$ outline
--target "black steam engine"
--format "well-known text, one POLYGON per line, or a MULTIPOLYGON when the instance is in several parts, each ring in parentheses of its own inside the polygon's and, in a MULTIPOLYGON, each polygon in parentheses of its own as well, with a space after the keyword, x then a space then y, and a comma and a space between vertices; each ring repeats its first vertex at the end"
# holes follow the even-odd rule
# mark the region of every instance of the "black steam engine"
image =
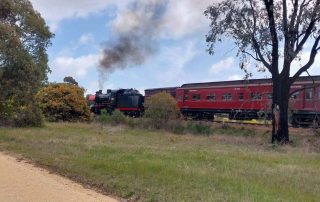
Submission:
POLYGON ((143 104, 144 106, 144 96, 140 94, 138 90, 132 89, 126 89, 112 90, 108 89, 106 94, 102 93, 102 90, 96 92, 95 96, 92 96, 92 99, 94 99, 93 105, 91 105, 91 111, 96 114, 100 114, 102 109, 106 109, 109 114, 110 114, 116 109, 120 110, 122 112, 126 115, 133 116, 140 116, 142 113, 144 109, 143 104))

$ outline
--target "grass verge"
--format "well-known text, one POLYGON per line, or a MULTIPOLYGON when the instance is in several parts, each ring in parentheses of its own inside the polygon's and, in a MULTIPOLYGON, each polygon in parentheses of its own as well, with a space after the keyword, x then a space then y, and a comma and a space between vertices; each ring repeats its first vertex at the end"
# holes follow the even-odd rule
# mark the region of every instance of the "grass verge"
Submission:
POLYGON ((317 201, 320 197, 320 156, 316 149, 306 149, 306 141, 318 141, 319 137, 314 137, 308 134, 292 135, 295 142, 292 146, 280 147, 268 145, 269 134, 264 130, 256 130, 244 128, 226 128, 218 127, 213 129, 213 135, 207 136, 181 135, 174 135, 170 133, 118 126, 116 127, 106 126, 101 129, 100 125, 90 124, 64 123, 51 123, 43 128, 9 129, 0 127, 0 149, 13 152, 62 175, 67 176, 81 182, 98 188, 104 192, 132 200, 145 201, 317 201))

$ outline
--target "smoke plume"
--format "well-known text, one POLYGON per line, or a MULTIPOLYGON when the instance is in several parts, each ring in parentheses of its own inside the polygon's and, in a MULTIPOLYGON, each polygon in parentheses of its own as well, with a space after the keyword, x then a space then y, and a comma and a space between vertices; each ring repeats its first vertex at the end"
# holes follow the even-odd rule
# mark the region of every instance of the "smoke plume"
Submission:
POLYGON ((121 11, 112 25, 113 31, 115 38, 105 44, 103 49, 98 70, 99 72, 99 87, 102 89, 103 84, 109 74, 116 69, 122 69, 143 64, 157 49, 156 40, 161 24, 162 18, 166 10, 167 0, 137 0, 128 6, 125 10, 121 11))

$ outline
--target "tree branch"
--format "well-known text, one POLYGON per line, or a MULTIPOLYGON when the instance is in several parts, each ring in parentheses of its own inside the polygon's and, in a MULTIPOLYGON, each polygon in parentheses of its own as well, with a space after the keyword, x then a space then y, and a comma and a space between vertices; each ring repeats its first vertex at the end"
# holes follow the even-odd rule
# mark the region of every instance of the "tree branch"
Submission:
MULTIPOLYGON (((319 20, 316 16, 316 14, 319 8, 320 0, 317 0, 315 6, 314 11, 313 9, 311 20, 308 27, 305 32, 305 34, 302 40, 298 43, 295 51, 293 57, 295 58, 302 49, 302 48, 312 33, 313 28, 314 30, 315 24, 316 23, 318 19, 319 20)), ((311 1, 307 2, 308 3, 311 1)), ((297 26, 299 26, 298 24, 297 26)), ((298 29, 297 27, 296 29, 298 29)))
POLYGON ((253 30, 252 37, 253 47, 257 55, 257 57, 255 57, 251 54, 247 52, 243 52, 249 55, 254 59, 260 62, 262 62, 265 67, 271 72, 271 66, 262 55, 260 47, 255 37, 256 35, 257 23, 256 18, 254 5, 252 0, 250 0, 250 7, 252 12, 253 26, 253 30))
POLYGON ((292 1, 293 7, 293 12, 291 18, 289 28, 290 26, 290 32, 293 32, 294 30, 295 22, 297 18, 298 10, 298 0, 294 0, 294 3, 293 0, 292 1))
POLYGON ((311 76, 307 70, 306 71, 308 75, 311 79, 313 83, 313 86, 310 86, 302 88, 296 90, 291 92, 289 95, 289 97, 290 97, 297 92, 308 89, 314 88, 318 88, 320 85, 320 84, 319 82, 317 86, 315 82, 315 81, 312 76, 311 76))
POLYGON ((316 85, 315 84, 312 86, 310 86, 302 88, 292 91, 289 95, 290 98, 293 94, 294 94, 303 90, 314 88, 318 88, 320 85, 320 83, 316 85))
POLYGON ((262 62, 260 59, 254 56, 250 53, 244 50, 241 50, 241 52, 248 55, 253 58, 253 59, 257 61, 262 62))
POLYGON ((306 0, 303 0, 303 1, 300 6, 299 11, 299 13, 295 24, 294 31, 296 37, 295 42, 292 43, 296 43, 296 47, 298 46, 299 42, 299 38, 305 34, 305 33, 303 30, 300 35, 299 32, 299 25, 301 24, 301 20, 303 15, 304 7, 309 5, 309 3, 313 0, 310 0, 306 2, 306 0))
POLYGON ((252 38, 253 43, 253 47, 255 50, 260 60, 263 64, 270 72, 271 74, 272 72, 271 64, 268 63, 263 56, 260 49, 259 45, 254 36, 252 38))
POLYGON ((318 47, 320 39, 320 34, 316 39, 312 48, 309 59, 308 63, 306 64, 298 70, 294 76, 290 78, 290 84, 292 84, 301 74, 309 69, 314 62, 315 58, 320 47, 318 47))
POLYGON ((272 71, 269 71, 273 74, 279 74, 278 63, 279 56, 278 53, 279 45, 278 38, 278 34, 277 34, 275 21, 273 7, 274 9, 274 1, 272 0, 264 0, 268 16, 269 22, 269 27, 272 40, 272 58, 271 67, 272 71))
POLYGON ((282 16, 283 20, 283 26, 285 39, 288 39, 289 38, 288 33, 288 26, 287 11, 287 4, 286 0, 281 1, 284 3, 282 3, 283 5, 283 18, 282 16))

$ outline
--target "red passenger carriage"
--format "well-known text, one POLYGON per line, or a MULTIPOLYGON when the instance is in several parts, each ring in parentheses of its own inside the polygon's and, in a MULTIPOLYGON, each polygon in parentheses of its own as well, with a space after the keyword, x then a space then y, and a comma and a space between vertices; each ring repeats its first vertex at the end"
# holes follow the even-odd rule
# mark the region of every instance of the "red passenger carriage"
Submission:
MULTIPOLYGON (((253 79, 251 80, 242 80, 217 82, 197 83, 185 84, 180 87, 176 88, 175 97, 182 114, 195 119, 213 119, 215 114, 228 114, 230 119, 246 119, 271 118, 272 88, 272 83, 271 79, 253 79)), ((315 122, 319 122, 318 116, 320 115, 320 76, 311 77, 301 77, 292 85, 291 89, 292 95, 289 104, 289 109, 292 120, 292 124, 297 125, 308 125, 315 122)), ((148 94, 152 94, 152 89, 147 89, 148 94)), ((172 92, 172 88, 169 88, 172 92)))

